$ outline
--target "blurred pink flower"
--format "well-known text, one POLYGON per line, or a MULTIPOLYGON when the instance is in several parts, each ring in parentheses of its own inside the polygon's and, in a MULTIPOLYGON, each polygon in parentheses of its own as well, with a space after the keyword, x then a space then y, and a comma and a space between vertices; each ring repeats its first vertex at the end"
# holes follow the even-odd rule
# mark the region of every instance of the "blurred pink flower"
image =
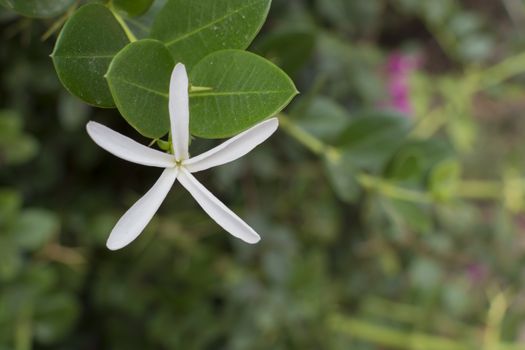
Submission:
POLYGON ((466 269, 466 274, 468 279, 472 285, 476 285, 482 282, 488 276, 489 272, 488 268, 484 264, 478 263, 473 263, 469 265, 468 265, 466 269))
POLYGON ((402 52, 394 52, 387 57, 387 61, 385 67, 386 82, 388 97, 381 105, 382 107, 396 111, 408 116, 412 114, 412 107, 410 99, 410 86, 409 82, 411 74, 419 68, 421 64, 421 60, 418 55, 401 53, 402 52))

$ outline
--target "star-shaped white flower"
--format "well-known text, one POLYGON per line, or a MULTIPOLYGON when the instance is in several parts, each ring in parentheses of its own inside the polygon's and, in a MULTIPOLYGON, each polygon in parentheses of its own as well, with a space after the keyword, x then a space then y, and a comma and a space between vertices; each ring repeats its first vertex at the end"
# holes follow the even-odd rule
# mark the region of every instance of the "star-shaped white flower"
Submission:
POLYGON ((248 243, 254 244, 260 240, 260 236, 248 225, 207 190, 192 174, 196 172, 227 163, 242 157, 273 134, 278 126, 278 118, 273 118, 262 122, 210 150, 195 157, 189 157, 188 149, 189 139, 189 112, 188 79, 184 64, 175 65, 171 78, 169 90, 169 108, 171 131, 173 142, 173 154, 162 152, 145 146, 96 122, 90 121, 87 125, 87 132, 98 145, 114 155, 131 162, 148 166, 166 168, 150 190, 142 197, 122 216, 113 229, 107 241, 107 247, 113 251, 122 248, 137 238, 155 214, 177 178, 207 214, 229 233, 248 243))

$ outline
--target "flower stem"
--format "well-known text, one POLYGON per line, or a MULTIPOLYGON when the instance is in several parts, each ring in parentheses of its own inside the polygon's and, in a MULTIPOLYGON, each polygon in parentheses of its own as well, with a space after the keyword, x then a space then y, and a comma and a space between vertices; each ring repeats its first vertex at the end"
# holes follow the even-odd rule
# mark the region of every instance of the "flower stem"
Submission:
POLYGON ((395 199, 411 202, 420 203, 429 203, 433 201, 430 195, 424 192, 409 189, 397 186, 386 181, 380 178, 376 177, 363 173, 357 175, 357 180, 364 188, 369 189, 373 189, 377 191, 383 195, 390 198, 395 199))

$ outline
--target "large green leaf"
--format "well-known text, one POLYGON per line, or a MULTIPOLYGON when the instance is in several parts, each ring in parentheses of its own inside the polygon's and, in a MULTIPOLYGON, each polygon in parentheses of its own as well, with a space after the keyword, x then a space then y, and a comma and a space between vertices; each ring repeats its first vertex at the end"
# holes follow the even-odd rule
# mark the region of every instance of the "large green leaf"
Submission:
POLYGON ((130 44, 116 55, 109 68, 107 75, 107 79, 117 107, 128 123, 145 136, 153 138, 158 138, 164 135, 169 129, 168 94, 170 77, 174 64, 173 60, 169 52, 161 42, 150 39, 143 39, 130 44))
POLYGON ((114 102, 104 77, 112 59, 129 41, 119 24, 109 9, 99 4, 88 4, 79 9, 66 23, 58 38, 52 57, 58 76, 65 87, 72 93, 88 103, 101 107, 114 107, 114 102))
POLYGON ((191 94, 190 107, 191 115, 190 124, 191 130, 194 135, 206 138, 219 138, 231 136, 282 110, 298 92, 291 79, 279 68, 267 60, 252 53, 238 50, 223 50, 209 55, 199 62, 190 73, 190 80, 192 85, 209 87, 213 90, 191 94))
MULTIPOLYGON (((223 50, 208 56, 196 65, 190 73, 190 83, 194 86, 208 87, 212 90, 190 93, 190 126, 192 134, 206 138, 219 138, 231 136, 280 111, 296 93, 293 83, 285 73, 268 61, 254 54, 235 50, 223 50)), ((168 98, 169 81, 174 62, 169 52, 161 42, 150 39, 145 39, 130 44, 117 55, 111 64, 107 75, 107 79, 118 109, 127 121, 138 131, 145 136, 155 138, 163 136, 169 130, 168 98)))
POLYGON ((66 11, 68 7, 72 5, 76 0, 0 0, 0 4, 22 15, 30 17, 53 17, 62 13, 66 11))
POLYGON ((151 30, 151 37, 164 42, 172 54, 176 62, 183 62, 189 69, 201 59, 212 52, 224 49, 245 49, 252 41, 264 22, 271 4, 271 0, 201 0, 197 1, 177 0, 169 0, 156 19, 151 30))

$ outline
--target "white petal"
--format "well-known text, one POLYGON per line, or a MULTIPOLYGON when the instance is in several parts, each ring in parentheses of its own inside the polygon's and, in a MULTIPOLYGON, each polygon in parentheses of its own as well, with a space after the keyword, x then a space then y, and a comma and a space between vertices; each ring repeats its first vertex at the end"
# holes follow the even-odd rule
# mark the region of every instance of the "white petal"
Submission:
POLYGON ((212 149, 188 160, 183 163, 186 168, 191 172, 195 172, 200 171, 236 160, 249 152, 273 134, 278 128, 278 118, 273 118, 262 122, 234 137, 212 149))
POLYGON ((169 191, 173 185, 179 172, 177 168, 167 168, 149 191, 142 197, 122 216, 113 229, 107 242, 107 247, 111 250, 116 250, 122 248, 135 240, 144 229, 157 211, 169 191))
POLYGON ((171 129, 174 151, 175 156, 177 160, 188 159, 189 129, 189 109, 188 86, 188 78, 184 64, 178 63, 172 72, 169 91, 169 109, 171 129))
POLYGON ((251 244, 257 243, 260 239, 260 236, 249 226, 234 213, 221 202, 200 183, 189 171, 184 168, 181 168, 178 178, 180 182, 190 193, 207 214, 221 226, 221 227, 234 236, 239 238, 244 241, 251 244))
POLYGON ((89 135, 97 145, 116 156, 134 163, 150 166, 166 168, 167 167, 172 167, 176 164, 174 156, 145 146, 103 125, 96 122, 91 121, 87 123, 86 128, 89 135))

